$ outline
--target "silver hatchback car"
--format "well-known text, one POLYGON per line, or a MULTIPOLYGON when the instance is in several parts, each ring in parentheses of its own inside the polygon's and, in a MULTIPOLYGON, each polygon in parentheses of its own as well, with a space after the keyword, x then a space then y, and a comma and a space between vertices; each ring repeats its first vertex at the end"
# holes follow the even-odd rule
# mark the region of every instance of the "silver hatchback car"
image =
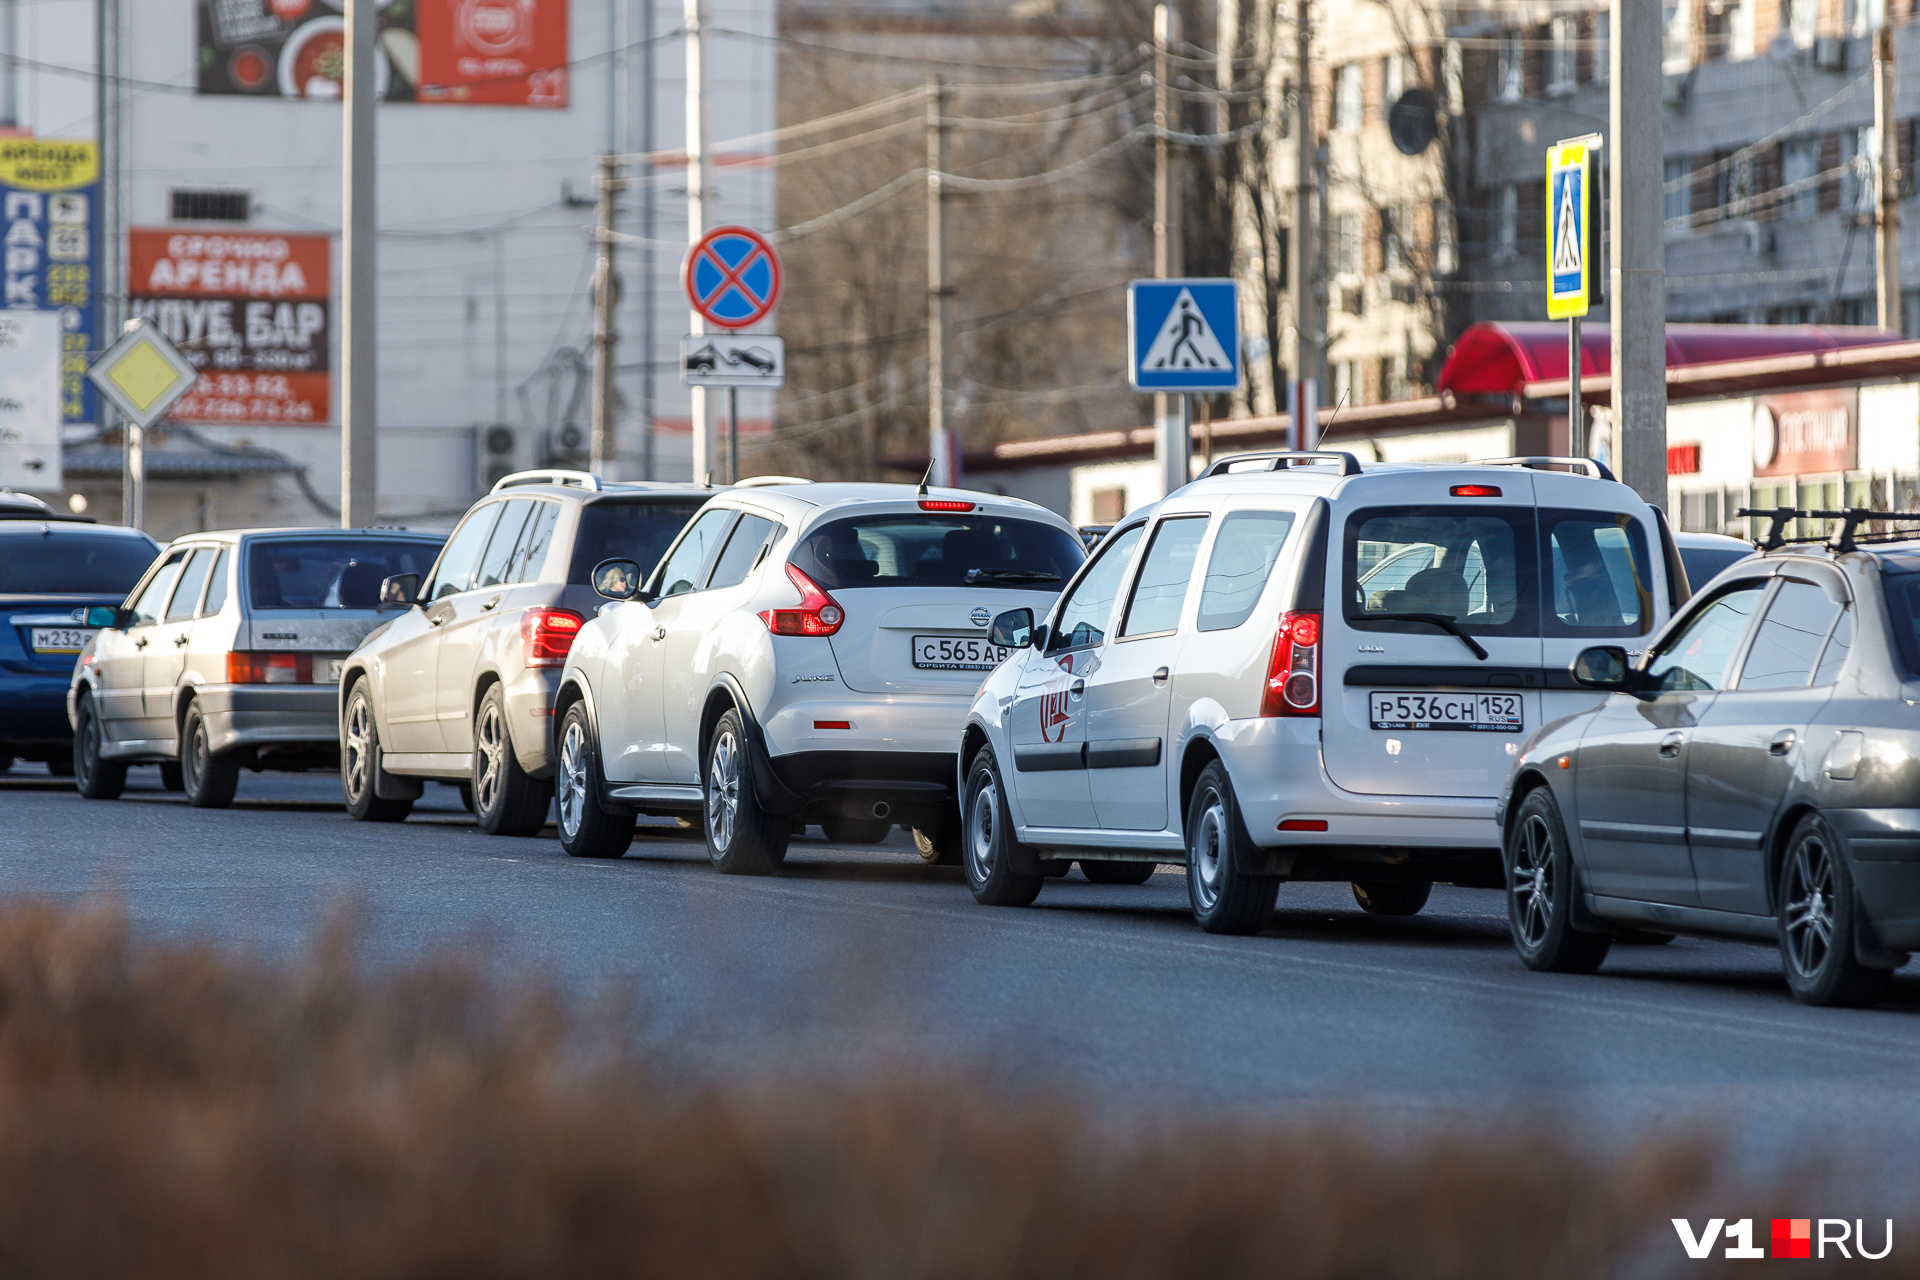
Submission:
POLYGON ((241 769, 335 767, 338 747, 335 689, 344 660, 366 634, 393 613, 380 608, 380 585, 389 575, 424 572, 438 554, 444 535, 393 530, 270 529, 193 534, 172 542, 119 607, 95 607, 86 620, 98 630, 82 650, 68 689, 76 784, 83 797, 108 800, 121 794, 129 765, 159 763, 170 786, 178 786, 197 807, 223 807, 232 801, 241 769))

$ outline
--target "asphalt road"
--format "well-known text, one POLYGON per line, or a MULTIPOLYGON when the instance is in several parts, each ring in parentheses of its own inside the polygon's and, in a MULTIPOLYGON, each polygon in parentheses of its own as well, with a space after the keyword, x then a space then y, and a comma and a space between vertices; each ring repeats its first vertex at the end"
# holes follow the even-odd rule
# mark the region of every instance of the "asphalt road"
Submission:
POLYGON ((1210 938, 1190 923, 1182 875, 1165 868, 1143 887, 1095 886, 1075 872, 1026 910, 988 909, 974 904, 958 871, 923 867, 903 832, 866 849, 797 838, 780 876, 749 880, 714 874, 698 840, 656 833, 614 864, 567 859, 554 838, 488 838, 475 828, 452 789, 432 786, 414 818, 397 827, 350 822, 331 776, 246 775, 232 810, 202 813, 161 789, 156 769, 136 769, 121 801, 86 802, 33 765, 0 777, 0 891, 69 899, 112 888, 143 930, 237 942, 273 956, 296 955, 331 908, 350 900, 364 909, 366 949, 376 963, 477 943, 508 972, 544 972, 584 992, 622 982, 638 995, 646 1037, 676 1071, 837 1075, 905 1062, 936 1062, 1133 1107, 1246 1107, 1287 1114, 1346 1109, 1390 1128, 1433 1122, 1554 1124, 1611 1138, 1659 1125, 1720 1127, 1757 1159, 1838 1147, 1876 1166, 1891 1158, 1912 1182, 1920 1128, 1912 1071, 1920 1046, 1920 973, 1899 978, 1891 1002, 1876 1011, 1808 1010, 1788 997, 1772 950, 1682 939, 1665 946, 1618 946, 1598 976, 1533 975, 1513 957, 1497 892, 1440 887, 1422 916, 1397 921, 1363 916, 1344 885, 1285 886, 1272 925, 1258 938, 1210 938))

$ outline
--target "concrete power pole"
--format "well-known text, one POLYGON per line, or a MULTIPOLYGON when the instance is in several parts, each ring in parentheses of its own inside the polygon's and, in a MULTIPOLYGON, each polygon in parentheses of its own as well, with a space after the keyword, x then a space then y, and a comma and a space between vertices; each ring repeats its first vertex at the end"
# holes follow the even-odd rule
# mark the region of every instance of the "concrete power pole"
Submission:
POLYGON ((376 161, 376 0, 347 0, 345 22, 347 51, 343 153, 344 270, 342 356, 342 484, 341 521, 344 528, 369 527, 377 520, 376 429, 376 161))
MULTIPOLYGON (((706 235, 710 199, 709 123, 707 109, 707 64, 704 36, 707 14, 706 0, 685 0, 684 19, 686 30, 686 136, 689 236, 689 252, 706 235)), ((693 386, 690 390, 690 423, 692 442, 692 478, 695 483, 707 482, 713 471, 714 436, 707 389, 693 386)), ((707 332, 704 319, 690 308, 690 333, 697 335, 707 332)))
POLYGON ((1611 268, 1610 312, 1611 328, 1612 414, 1619 446, 1619 478, 1650 504, 1667 506, 1664 259, 1664 163, 1662 133, 1662 8, 1660 0, 1612 0, 1610 136, 1611 268))
MULTIPOLYGON (((1156 278, 1177 278, 1184 274, 1183 190, 1180 151, 1168 134, 1181 131, 1172 82, 1174 75, 1170 49, 1180 39, 1179 12, 1169 0, 1161 0, 1154 8, 1155 78, 1153 117, 1156 130, 1154 200, 1154 269, 1156 278)), ((1164 493, 1170 493, 1191 481, 1191 443, 1186 396, 1156 393, 1153 398, 1156 433, 1156 460, 1164 493)))
MULTIPOLYGON (((96 11, 97 64, 99 69, 97 101, 100 180, 100 247, 101 279, 96 287, 100 303, 100 341, 103 347, 115 341, 126 318, 128 290, 126 252, 127 238, 125 171, 127 134, 126 89, 126 0, 99 0, 96 11)), ((122 524, 136 528, 145 527, 145 466, 143 432, 138 425, 129 420, 123 422, 122 524)), ((120 415, 105 396, 95 395, 103 433, 120 421, 120 415)))
POLYGON ((946 96, 942 79, 935 75, 928 80, 926 113, 927 183, 928 377, 930 480, 934 485, 949 486, 955 482, 955 432, 950 423, 949 412, 952 381, 950 252, 945 202, 946 128, 944 115, 946 96))
POLYGON ((615 380, 617 333, 618 278, 616 272, 614 235, 617 212, 616 195, 623 185, 619 177, 619 158, 611 154, 600 157, 597 176, 596 233, 596 265, 593 288, 594 311, 592 347, 591 452, 590 470, 605 479, 615 479, 609 468, 616 461, 615 418, 615 380))
POLYGON ((1890 21, 1875 34, 1873 67, 1876 135, 1878 139, 1876 172, 1877 208, 1876 220, 1878 324, 1883 328, 1902 333, 1899 249, 1899 198, 1904 175, 1899 172, 1897 121, 1895 114, 1894 33, 1890 21))
POLYGON ((1294 312, 1295 347, 1288 403, 1293 424, 1292 444, 1295 449, 1313 449, 1317 427, 1320 322, 1315 291, 1320 242, 1315 231, 1317 169, 1311 53, 1311 18, 1308 0, 1295 0, 1295 102, 1291 120, 1295 151, 1294 208, 1290 231, 1288 287, 1294 312))

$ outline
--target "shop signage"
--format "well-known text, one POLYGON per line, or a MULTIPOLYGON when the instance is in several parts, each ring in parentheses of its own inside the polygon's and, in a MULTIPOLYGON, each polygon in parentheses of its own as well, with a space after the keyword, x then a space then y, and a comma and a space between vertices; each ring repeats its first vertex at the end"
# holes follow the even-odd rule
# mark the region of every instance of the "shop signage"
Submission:
MULTIPOLYGON (((97 144, 92 141, 0 138, 0 225, 4 225, 4 310, 53 312, 58 322, 59 414, 63 423, 96 423, 97 394, 85 375, 95 350, 98 186, 97 144)), ((8 360, 16 360, 18 351, 38 349, 38 338, 20 348, 8 337, 8 360)))
POLYGON ((1752 416, 1752 446, 1755 477, 1767 477, 1838 473, 1855 469, 1857 456, 1857 389, 1849 388, 1802 392, 1757 398, 1752 416))

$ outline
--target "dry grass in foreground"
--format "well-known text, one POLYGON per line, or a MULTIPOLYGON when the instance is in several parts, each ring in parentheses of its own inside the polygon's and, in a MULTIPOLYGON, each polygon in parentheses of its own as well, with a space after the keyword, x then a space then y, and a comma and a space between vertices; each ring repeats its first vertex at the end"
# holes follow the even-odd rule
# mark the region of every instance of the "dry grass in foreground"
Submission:
POLYGON ((595 1032, 618 1014, 497 983, 452 961, 370 978, 338 933, 303 964, 281 970, 206 948, 137 941, 115 910, 0 905, 0 1277, 180 1277, 444 1278, 633 1276, 758 1278, 1129 1277, 1518 1277, 1611 1275, 1693 1204, 1712 1163, 1698 1146, 1651 1144, 1604 1158, 1538 1135, 1428 1138, 1388 1150, 1351 1129, 1178 1119, 1123 1135, 1105 1117, 1049 1097, 1006 1098, 925 1076, 835 1094, 804 1087, 664 1088, 625 1037, 595 1032))

